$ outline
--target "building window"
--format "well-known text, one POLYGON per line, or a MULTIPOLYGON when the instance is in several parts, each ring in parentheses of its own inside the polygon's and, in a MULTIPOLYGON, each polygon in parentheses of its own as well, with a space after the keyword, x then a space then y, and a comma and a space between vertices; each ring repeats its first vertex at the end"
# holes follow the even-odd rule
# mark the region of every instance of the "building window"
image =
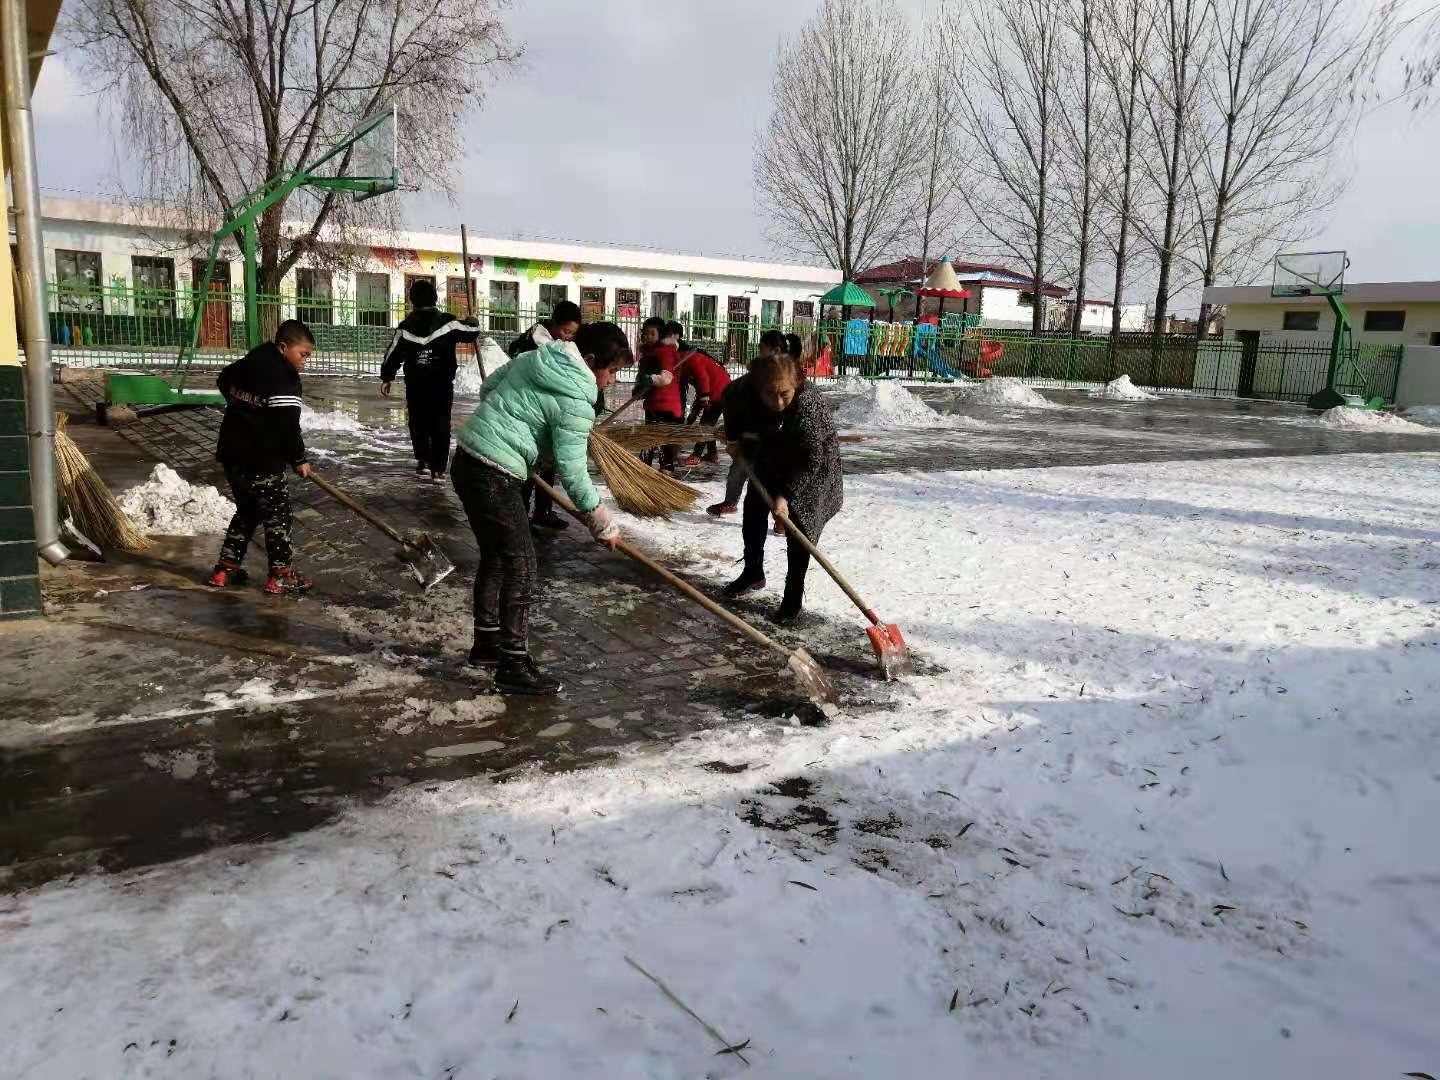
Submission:
POLYGON ((302 268, 297 271, 297 296, 296 317, 307 324, 316 325, 327 325, 333 323, 332 279, 329 271, 309 268, 302 268))
POLYGON ((539 287, 539 294, 536 312, 537 318, 546 318, 552 314, 556 305, 568 300, 568 289, 567 285, 546 284, 542 283, 539 287))
POLYGON ((761 327, 779 327, 783 322, 783 302, 778 300, 761 300, 761 327))
POLYGON ((519 285, 518 281, 490 281, 490 330, 514 332, 518 330, 519 285))
POLYGON ((1365 312, 1363 329, 1367 332, 1399 332, 1404 330, 1406 312, 1402 310, 1369 310, 1365 312))
POLYGON ((619 319, 627 319, 638 320, 640 316, 640 289, 626 289, 616 288, 616 314, 619 319))
POLYGON ((102 294, 101 259, 99 253, 56 249, 56 278, 58 289, 58 308, 62 311, 102 314, 102 294))
POLYGON ((652 292, 650 298, 650 314, 655 317, 663 318, 668 321, 674 320, 676 316, 676 294, 672 292, 652 292))
POLYGON ((1319 329, 1319 310, 1301 310, 1291 311, 1287 310, 1283 314, 1283 329, 1287 331, 1314 331, 1319 329))
POLYGON ((1033 292, 1028 292, 1022 291, 1017 293, 1017 305, 1023 307, 1034 307, 1034 296, 1033 292))
POLYGON ((814 301, 793 301, 792 306, 792 313, 794 322, 812 324, 814 319, 814 301))
POLYGON ((173 318, 175 313, 174 300, 174 284, 175 280, 173 259, 156 257, 132 256, 132 274, 134 289, 135 314, 173 318))
POLYGON ((476 306, 477 294, 476 290, 477 282, 472 278, 461 276, 448 276, 447 280, 446 301, 446 310, 455 317, 463 318, 469 315, 476 306))
POLYGON ((582 286, 580 290, 582 317, 583 322, 590 322, 603 320, 605 312, 606 291, 604 287, 586 287, 582 286))
POLYGON ((715 335, 716 323, 717 299, 714 295, 695 295, 693 299, 692 317, 693 335, 697 338, 713 340, 715 335))
POLYGON ((388 327, 391 322, 390 278, 388 274, 382 273, 358 272, 356 276, 356 292, 357 324, 361 326, 388 327))
POLYGON ((1440 346, 1440 332, 1431 332, 1429 336, 1429 344, 1432 346, 1440 346))

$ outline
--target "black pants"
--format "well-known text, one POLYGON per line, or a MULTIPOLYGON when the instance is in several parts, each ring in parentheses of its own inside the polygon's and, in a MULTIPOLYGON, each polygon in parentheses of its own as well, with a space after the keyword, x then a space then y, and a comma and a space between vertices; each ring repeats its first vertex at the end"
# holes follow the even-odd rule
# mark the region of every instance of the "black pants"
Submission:
MULTIPOLYGON (((724 409, 723 402, 713 402, 705 404, 698 400, 691 409, 686 422, 693 425, 698 421, 706 426, 715 424, 722 418, 724 409)), ((718 451, 716 440, 711 440, 706 442, 697 442, 694 447, 694 454, 699 458, 718 451)))
POLYGON ((449 454, 451 437, 451 411, 453 399, 453 379, 440 377, 425 369, 416 368, 406 371, 405 385, 409 432, 416 461, 436 473, 444 473, 449 454))
MULTIPOLYGON (((554 513, 554 501, 546 491, 528 480, 523 485, 522 498, 526 506, 530 505, 532 493, 534 500, 533 517, 541 518, 554 513)), ((534 471, 543 480, 553 488, 556 483, 556 469, 553 460, 543 459, 537 465, 534 471)))
MULTIPOLYGON (((659 423, 674 424, 683 424, 682 416, 676 413, 651 411, 647 408, 645 412, 645 420, 647 424, 659 423)), ((678 455, 679 444, 665 444, 659 448, 662 464, 673 468, 678 455)), ((654 451, 648 451, 641 456, 648 464, 654 461, 654 451)))
POLYGON ((452 481, 464 507, 479 548, 480 560, 473 591, 473 618, 477 634, 499 632, 498 648, 503 652, 519 656, 528 650, 528 617, 534 601, 536 557, 520 480, 482 463, 461 449, 454 457, 452 481))
POLYGON ((249 544, 257 528, 263 526, 269 565, 272 570, 290 566, 293 558, 291 539, 291 511, 285 472, 264 473, 225 465, 225 473, 237 509, 226 532, 219 556, 220 560, 238 565, 243 563, 249 544))
MULTIPOLYGON (((766 540, 771 530, 770 521, 771 510, 752 485, 747 491, 743 506, 742 530, 746 573, 764 573, 763 557, 766 540)), ((787 570, 782 605, 784 609, 799 610, 803 599, 804 585, 811 554, 787 533, 787 570)), ((792 520, 812 542, 818 542, 819 530, 812 531, 803 520, 792 515, 792 520)))

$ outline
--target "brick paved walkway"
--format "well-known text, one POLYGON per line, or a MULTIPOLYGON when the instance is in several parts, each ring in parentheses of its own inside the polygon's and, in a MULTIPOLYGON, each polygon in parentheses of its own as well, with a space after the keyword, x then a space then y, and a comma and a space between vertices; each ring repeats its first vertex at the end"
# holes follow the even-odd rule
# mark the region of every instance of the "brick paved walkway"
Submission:
MULTIPOLYGON (((453 490, 414 479, 403 430, 403 403, 379 401, 371 383, 307 379, 307 396, 320 410, 339 408, 374 428, 306 436, 323 470, 402 527, 432 531, 460 568, 426 600, 388 554, 388 542, 314 488, 294 479, 299 560, 322 584, 303 602, 270 600, 256 590, 216 595, 197 586, 219 539, 166 541, 153 552, 100 567, 72 564, 46 578, 51 620, 6 629, 7 737, 0 745, 0 886, 16 887, 92 866, 118 869, 172 858, 222 843, 273 837, 329 819, 352 797, 383 793, 396 785, 481 773, 502 777, 523 767, 575 768, 630 747, 666 744, 724 716, 807 714, 769 657, 572 529, 539 542, 545 595, 535 630, 541 656, 568 684, 560 700, 497 702, 464 666, 475 548, 453 490)), ((846 446, 846 470, 1006 468, 1188 458, 1426 449, 1440 439, 1337 432, 1315 427, 1301 410, 1251 403, 1168 400, 1135 406, 1056 394, 1069 408, 1054 412, 959 411, 980 424, 932 433, 879 436, 846 446)), ((114 433, 85 422, 99 385, 70 385, 76 438, 116 488, 143 480, 154 460, 166 461, 192 480, 224 485, 212 455, 219 414, 207 411, 160 414, 114 433)), ((883 705, 896 691, 875 683, 856 628, 815 620, 781 638, 805 643, 831 668, 846 699, 883 705)), ((953 394, 925 392, 942 411, 955 410, 953 394)))

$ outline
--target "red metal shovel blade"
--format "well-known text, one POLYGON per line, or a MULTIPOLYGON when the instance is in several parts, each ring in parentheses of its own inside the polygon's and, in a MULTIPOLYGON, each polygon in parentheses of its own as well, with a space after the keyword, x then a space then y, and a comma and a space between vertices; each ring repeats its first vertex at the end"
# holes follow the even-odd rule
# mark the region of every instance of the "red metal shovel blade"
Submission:
POLYGON ((901 675, 913 673, 913 665, 909 652, 899 628, 894 624, 878 624, 867 628, 867 635, 887 680, 893 680, 901 675))

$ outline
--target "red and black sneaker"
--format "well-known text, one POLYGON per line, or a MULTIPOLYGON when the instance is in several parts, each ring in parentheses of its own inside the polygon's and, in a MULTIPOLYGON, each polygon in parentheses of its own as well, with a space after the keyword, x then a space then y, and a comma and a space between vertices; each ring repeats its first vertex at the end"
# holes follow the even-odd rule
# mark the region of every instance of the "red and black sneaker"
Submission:
POLYGON ((693 467, 701 464, 701 458, 693 454, 689 454, 679 461, 679 465, 685 467, 693 467))
POLYGON ((303 594, 313 587, 314 581, 298 574, 293 567, 280 567, 271 569, 270 575, 264 587, 266 593, 272 595, 303 594))
POLYGON ((711 516, 718 517, 736 513, 739 506, 735 503, 722 501, 706 508, 706 513, 711 516))
POLYGON ((226 561, 220 561, 214 568, 211 575, 206 579, 206 585, 213 588, 223 589, 244 584, 248 579, 248 574, 240 565, 226 561))

